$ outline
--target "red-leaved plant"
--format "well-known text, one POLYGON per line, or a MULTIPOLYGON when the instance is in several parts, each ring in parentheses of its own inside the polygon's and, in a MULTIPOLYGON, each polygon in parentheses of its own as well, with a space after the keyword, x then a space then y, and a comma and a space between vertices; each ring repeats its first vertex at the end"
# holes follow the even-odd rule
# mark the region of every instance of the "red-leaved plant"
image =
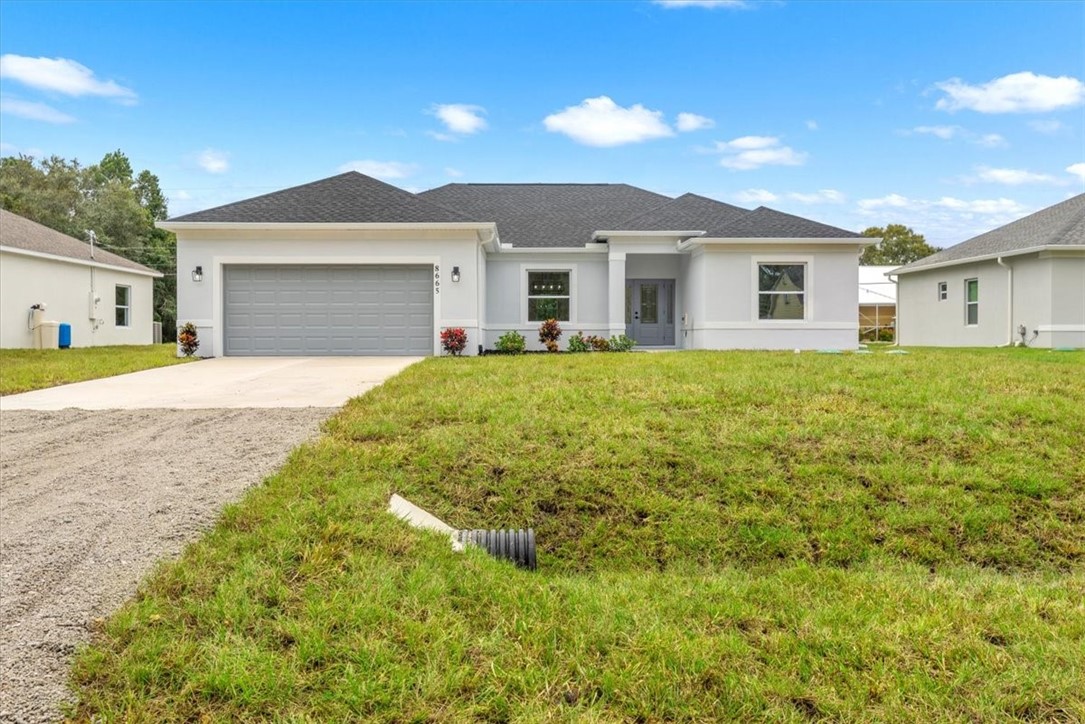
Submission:
POLYGON ((558 341, 562 335, 562 331, 559 322, 555 319, 548 319, 540 325, 539 332, 539 341, 542 342, 549 352, 558 352, 558 341))
POLYGON ((467 334, 464 328, 447 328, 442 331, 440 336, 442 347, 448 354, 455 356, 460 355, 467 345, 467 334))
POLYGON ((186 357, 192 357, 198 349, 200 345, 197 328, 193 323, 189 322, 183 325, 178 329, 177 340, 181 353, 186 357))

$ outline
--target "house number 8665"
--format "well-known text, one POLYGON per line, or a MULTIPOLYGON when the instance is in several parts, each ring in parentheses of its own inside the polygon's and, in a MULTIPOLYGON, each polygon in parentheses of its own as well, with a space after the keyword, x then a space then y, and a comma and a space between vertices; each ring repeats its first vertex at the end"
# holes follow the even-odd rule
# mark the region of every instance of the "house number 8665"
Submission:
POLYGON ((440 269, 439 265, 434 265, 434 293, 439 295, 440 291, 440 269))

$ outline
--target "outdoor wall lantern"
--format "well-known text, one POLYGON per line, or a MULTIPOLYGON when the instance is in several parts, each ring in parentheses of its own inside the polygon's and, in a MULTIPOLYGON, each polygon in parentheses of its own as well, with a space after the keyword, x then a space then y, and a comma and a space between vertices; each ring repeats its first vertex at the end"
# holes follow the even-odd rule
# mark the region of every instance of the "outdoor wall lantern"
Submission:
POLYGON ((452 270, 451 277, 452 282, 457 283, 460 281, 460 269, 458 266, 454 266, 452 270))
POLYGON ((203 273, 202 266, 197 265, 191 274, 192 280, 195 282, 202 282, 203 277, 203 273))

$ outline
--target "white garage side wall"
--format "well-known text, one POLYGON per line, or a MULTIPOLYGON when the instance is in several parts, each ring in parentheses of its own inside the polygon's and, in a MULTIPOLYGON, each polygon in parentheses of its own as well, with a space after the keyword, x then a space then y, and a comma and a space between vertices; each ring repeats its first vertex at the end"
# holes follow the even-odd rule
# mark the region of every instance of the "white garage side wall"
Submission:
POLYGON ((707 247, 691 260, 691 315, 692 347, 706 349, 855 349, 858 345, 858 269, 859 245, 827 249, 815 245, 781 244, 770 246, 707 247), (760 263, 805 264, 805 319, 792 321, 759 320, 757 303, 757 270, 760 263), (698 309, 697 295, 702 299, 703 310, 698 309))
POLYGON ((145 345, 153 342, 153 281, 151 276, 123 272, 118 270, 0 251, 0 348, 33 348, 33 333, 27 329, 28 308, 35 303, 46 303, 45 320, 67 323, 72 326, 72 348, 113 345, 145 345), (117 284, 131 287, 129 327, 118 327, 115 322, 115 288, 117 284), (95 316, 100 322, 96 325, 90 318, 90 293, 93 288, 101 299, 95 316))
POLYGON ((478 237, 474 230, 414 230, 410 231, 326 229, 258 229, 200 230, 184 229, 177 232, 178 284, 178 323, 194 322, 199 330, 200 341, 199 356, 221 355, 223 300, 222 267, 231 264, 381 264, 438 265, 439 270, 434 287, 434 354, 441 354, 439 332, 446 327, 463 327, 469 336, 465 354, 475 354, 481 339, 479 308, 480 257, 478 237), (203 268, 203 281, 194 283, 190 274, 197 265, 203 268), (460 267, 460 282, 452 283, 451 274, 454 266, 460 267))
MULTIPOLYGON (((1009 331, 1007 289, 1007 270, 991 260, 902 274, 898 278, 898 322, 899 344, 910 346, 987 347, 1007 345, 1009 331), (966 325, 965 281, 969 279, 977 279, 979 283, 978 325, 966 325), (941 301, 938 295, 938 285, 941 281, 947 283, 947 300, 941 301)), ((1029 275, 1028 268, 1021 268, 1021 276, 1029 275)), ((1037 308, 1037 317, 1041 316, 1041 309, 1037 308)), ((1014 282, 1019 289, 1020 279, 1014 282)), ((1012 256, 1006 262, 1014 263, 1012 256)))
POLYGON ((1040 261, 1049 263, 1051 272, 1051 323, 1046 331, 1042 325, 1039 329, 1040 334, 1036 341, 1037 346, 1085 348, 1085 252, 1051 252, 1041 255, 1040 261))
POLYGON ((526 315, 527 303, 526 272, 530 270, 571 271, 570 321, 561 323, 563 335, 559 343, 562 349, 566 349, 569 336, 579 331, 587 335, 608 336, 608 262, 606 253, 551 252, 533 253, 507 251, 489 255, 485 263, 487 281, 485 286, 486 310, 484 329, 485 348, 493 349, 499 337, 509 331, 517 331, 525 337, 528 350, 541 350, 545 348, 538 340, 539 322, 529 322, 526 315))

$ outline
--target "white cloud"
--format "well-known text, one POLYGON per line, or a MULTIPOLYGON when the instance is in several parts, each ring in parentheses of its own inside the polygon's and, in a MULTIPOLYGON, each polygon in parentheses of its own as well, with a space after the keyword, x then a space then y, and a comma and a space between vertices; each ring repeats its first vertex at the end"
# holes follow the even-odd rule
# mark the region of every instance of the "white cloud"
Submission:
POLYGON ((66 124, 76 122, 75 118, 43 103, 25 101, 12 98, 0 98, 0 113, 26 119, 55 124, 66 124))
POLYGON ((138 95, 132 90, 122 86, 111 80, 103 81, 96 78, 92 70, 73 60, 60 58, 31 57, 5 53, 0 59, 0 78, 8 78, 37 89, 78 97, 85 96, 95 96, 113 98, 125 104, 135 104, 138 95))
POLYGON ((393 161, 361 160, 354 160, 341 165, 338 170, 342 172, 354 171, 383 180, 406 178, 415 172, 416 165, 393 161))
POLYGON ((1018 185, 1038 183, 1058 183, 1058 179, 1048 174, 1037 173, 1022 169, 995 168, 979 166, 975 177, 976 181, 1009 185, 1018 185))
POLYGON ((806 121, 805 124, 808 130, 814 131, 819 130, 819 125, 817 121, 812 119, 806 121))
POLYGON ((1006 139, 998 133, 979 134, 957 125, 939 125, 935 126, 917 126, 908 131, 903 131, 904 136, 914 134, 934 136, 943 140, 949 140, 960 138, 974 144, 986 147, 1002 147, 1008 145, 1006 139))
POLYGON ((1019 215, 1026 210, 1025 206, 1009 198, 987 199, 980 199, 968 201, 946 196, 936 200, 929 200, 909 198, 898 194, 890 194, 884 197, 858 200, 858 206, 861 211, 869 213, 889 210, 906 211, 946 210, 968 214, 989 215, 1019 215))
POLYGON ((1054 134, 1066 128, 1065 124, 1058 120, 1052 119, 1047 119, 1043 120, 1037 120, 1029 121, 1028 125, 1034 130, 1040 133, 1049 134, 1054 134))
MULTIPOLYGON (((445 124, 446 129, 452 134, 465 135, 470 135, 486 129, 488 125, 483 115, 487 112, 481 106, 465 104, 435 104, 430 111, 445 124)), ((447 136, 438 140, 452 140, 447 136)), ((430 134, 436 137, 440 134, 430 134)))
POLYGON ((209 173, 218 174, 224 173, 229 170, 229 153, 211 148, 207 148, 198 154, 197 159, 197 164, 204 170, 209 173))
POLYGON ((794 192, 787 194, 787 198, 806 204, 818 204, 831 203, 836 204, 843 203, 846 199, 845 194, 833 189, 823 189, 812 193, 802 193, 794 192))
POLYGON ((1066 171, 1071 174, 1078 176, 1081 180, 1085 181, 1085 162, 1080 163, 1075 163, 1067 167, 1066 171))
POLYGON ((1072 107, 1085 103, 1085 83, 1070 76, 1051 77, 1026 71, 1007 75, 979 85, 969 85, 957 77, 934 84, 947 95, 938 100, 935 108, 951 112, 964 109, 985 113, 1045 112, 1072 107))
POLYGON ((765 189, 751 188, 734 194, 734 198, 741 203, 768 203, 776 201, 780 198, 777 195, 765 189))
POLYGON ((950 140, 964 129, 958 126, 920 126, 912 129, 912 133, 919 134, 927 134, 932 135, 944 140, 950 140))
POLYGON ((675 135, 673 131, 662 119, 663 112, 650 110, 639 104, 627 108, 619 106, 607 96, 586 99, 578 105, 568 107, 545 118, 543 122, 548 131, 563 134, 584 145, 600 147, 611 147, 675 135))
POLYGON ((692 113, 679 113, 677 117, 677 130, 681 132, 690 132, 715 127, 715 121, 707 117, 692 113))
POLYGON ((752 170, 767 165, 780 165, 795 166, 804 164, 807 157, 806 153, 796 151, 788 146, 782 145, 779 138, 767 136, 744 136, 725 142, 716 142, 716 150, 724 154, 720 161, 721 166, 735 170, 752 170))
POLYGON ((750 3, 745 0, 653 0, 654 3, 668 9, 676 9, 692 7, 710 9, 722 8, 743 9, 750 7, 750 3))
POLYGON ((459 178, 464 176, 464 172, 458 169, 451 167, 447 167, 443 170, 447 176, 453 178, 459 178))

